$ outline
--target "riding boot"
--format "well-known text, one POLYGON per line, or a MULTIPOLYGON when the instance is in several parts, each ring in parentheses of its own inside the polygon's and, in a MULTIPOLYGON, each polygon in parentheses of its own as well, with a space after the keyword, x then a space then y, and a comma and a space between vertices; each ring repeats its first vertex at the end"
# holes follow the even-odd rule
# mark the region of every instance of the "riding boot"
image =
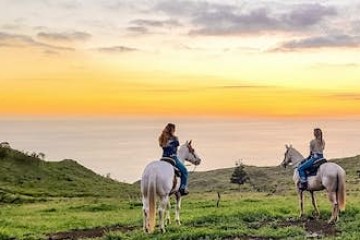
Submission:
POLYGON ((308 183, 307 182, 303 182, 299 181, 298 183, 298 187, 300 191, 301 189, 303 191, 307 189, 308 185, 308 183))
POLYGON ((180 188, 179 191, 182 196, 185 196, 189 194, 189 191, 188 190, 184 188, 180 188))

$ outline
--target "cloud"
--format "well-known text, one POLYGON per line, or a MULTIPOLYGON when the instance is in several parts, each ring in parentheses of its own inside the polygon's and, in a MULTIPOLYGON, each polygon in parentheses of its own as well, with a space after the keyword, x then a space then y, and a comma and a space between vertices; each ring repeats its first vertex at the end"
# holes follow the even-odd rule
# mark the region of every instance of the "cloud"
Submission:
POLYGON ((340 63, 336 64, 324 63, 317 63, 319 64, 315 64, 311 67, 316 68, 356 68, 360 67, 360 64, 356 63, 340 63))
POLYGON ((44 50, 44 54, 50 56, 58 56, 59 54, 59 52, 58 51, 50 50, 44 50))
POLYGON ((161 1, 157 4, 155 5, 154 9, 155 11, 159 11, 167 14, 170 16, 188 16, 192 17, 197 15, 203 12, 224 11, 229 11, 233 9, 238 7, 234 5, 224 4, 210 3, 206 1, 196 1, 172 0, 168 0, 166 1, 161 1))
MULTIPOLYGON (((351 24, 352 32, 357 33, 359 33, 360 31, 360 20, 356 20, 358 21, 353 21, 351 24)), ((359 9, 360 11, 360 8, 359 9)))
POLYGON ((140 26, 136 26, 134 27, 128 27, 127 30, 133 32, 143 34, 147 33, 150 31, 145 27, 140 26))
POLYGON ((130 52, 139 51, 138 49, 134 48, 127 47, 123 46, 115 46, 111 47, 97 48, 96 50, 100 52, 109 53, 123 53, 130 52))
POLYGON ((164 28, 169 29, 182 26, 182 24, 178 22, 179 21, 172 19, 164 20, 160 20, 140 19, 136 19, 129 22, 129 23, 133 25, 127 28, 128 31, 136 33, 143 34, 151 33, 151 30, 156 29, 160 29, 164 28))
POLYGON ((266 85, 223 85, 225 86, 221 86, 211 87, 211 89, 251 89, 268 88, 274 88, 274 86, 266 85))
POLYGON ((137 20, 133 20, 129 23, 136 25, 144 27, 177 27, 182 25, 178 22, 179 21, 173 19, 165 20, 157 20, 139 19, 135 19, 137 20))
POLYGON ((352 100, 359 101, 360 101, 360 94, 356 93, 348 93, 344 94, 338 94, 332 95, 329 97, 334 97, 339 99, 342 100, 349 100, 354 101, 352 100))
POLYGON ((290 51, 300 49, 323 48, 337 48, 341 47, 348 48, 356 48, 360 47, 360 36, 342 35, 331 35, 329 36, 324 36, 312 37, 294 40, 289 41, 282 43, 278 48, 272 49, 275 51, 290 51))
POLYGON ((63 32, 64 33, 48 32, 41 32, 37 34, 37 37, 44 40, 48 41, 65 42, 84 41, 89 40, 92 36, 91 34, 84 32, 80 32, 76 31, 78 32, 71 32, 67 33, 63 32))
POLYGON ((80 0, 60 0, 62 1, 54 0, 43 0, 47 5, 55 8, 59 8, 58 7, 69 10, 78 9, 82 6, 82 2, 81 4, 80 0))
POLYGON ((11 23, 13 24, 4 24, 0 27, 3 29, 8 30, 19 30, 23 27, 19 24, 15 24, 11 23))
POLYGON ((318 4, 298 4, 300 5, 295 5, 293 10, 287 14, 285 14, 282 18, 289 26, 300 27, 312 26, 322 21, 324 17, 337 15, 337 10, 333 7, 329 6, 325 6, 318 4))
POLYGON ((322 21, 325 17, 337 14, 335 8, 321 5, 319 4, 300 4, 298 5, 294 5, 290 11, 284 12, 276 12, 268 7, 264 7, 245 11, 241 11, 241 9, 231 9, 225 8, 208 11, 203 12, 194 17, 192 21, 194 25, 198 27, 190 31, 190 35, 233 35, 266 32, 282 31, 286 32, 297 31, 302 31, 316 25, 322 21))
POLYGON ((72 48, 66 47, 61 47, 44 43, 37 41, 35 41, 32 37, 24 35, 12 34, 7 33, 3 32, 0 32, 0 47, 34 47, 43 49, 48 50, 59 50, 72 51, 76 49, 72 48))
POLYGON ((193 23, 199 27, 195 29, 190 31, 190 35, 232 35, 256 32, 267 30, 277 30, 281 28, 281 22, 275 18, 270 15, 268 10, 264 8, 260 9, 256 9, 249 13, 241 14, 225 11, 207 12, 202 14, 198 16, 193 19, 193 23))
POLYGON ((278 2, 273 2, 273 4, 243 2, 242 4, 223 4, 213 3, 206 1, 187 1, 173 0, 171 1, 162 1, 155 6, 154 10, 164 13, 172 17, 179 16, 187 18, 193 25, 189 33, 191 35, 208 35, 212 36, 231 35, 252 34, 262 32, 271 32, 280 31, 284 32, 299 31, 304 31, 322 22, 326 17, 338 15, 336 7, 316 3, 312 4, 305 3, 299 4, 282 4, 278 2))

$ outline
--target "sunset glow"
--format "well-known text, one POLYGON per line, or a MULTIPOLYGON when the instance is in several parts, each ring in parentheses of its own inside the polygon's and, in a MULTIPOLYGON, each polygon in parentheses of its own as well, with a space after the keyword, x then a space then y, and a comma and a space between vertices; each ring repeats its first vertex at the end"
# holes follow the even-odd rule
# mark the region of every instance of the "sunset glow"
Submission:
POLYGON ((359 5, 357 1, 327 1, 323 3, 314 3, 310 1, 259 1, 255 2, 225 1, 133 1, 53 0, 31 1, 4 0, 0 2, 0 9, 8 9, 0 15, 0 98, 1 102, 0 115, 5 116, 132 116, 228 116, 251 117, 354 117, 360 115, 360 66, 359 5))

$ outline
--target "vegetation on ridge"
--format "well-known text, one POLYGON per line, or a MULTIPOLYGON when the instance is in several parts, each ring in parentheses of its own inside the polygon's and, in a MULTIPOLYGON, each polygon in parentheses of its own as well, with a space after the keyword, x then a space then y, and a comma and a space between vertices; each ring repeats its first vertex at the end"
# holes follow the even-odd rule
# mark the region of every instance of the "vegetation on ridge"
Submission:
POLYGON ((55 162, 45 161, 35 156, 30 156, 22 152, 8 148, 0 148, 0 202, 32 201, 36 198, 40 200, 46 197, 80 197, 84 196, 113 197, 127 197, 135 191, 132 185, 118 182, 114 180, 99 175, 77 163, 76 161, 67 159, 59 162, 55 162))
MULTIPOLYGON (((357 175, 360 165, 360 156, 334 160, 347 171, 347 187, 348 203, 346 211, 340 215, 340 221, 335 225, 327 225, 326 221, 330 214, 330 206, 325 193, 317 193, 318 204, 322 215, 320 219, 307 218, 298 219, 298 202, 292 179, 292 169, 284 169, 280 167, 265 167, 243 166, 250 180, 241 186, 241 191, 229 181, 235 168, 221 169, 203 172, 193 172, 190 177, 190 186, 191 194, 183 199, 181 212, 182 226, 173 223, 167 227, 167 233, 163 234, 158 231, 150 235, 142 233, 142 205, 137 184, 125 184, 100 176, 70 159, 59 162, 47 162, 12 149, 0 148, 0 223, 0 239, 17 239, 21 240, 44 239, 74 239, 88 237, 99 240, 139 239, 143 240, 150 239, 259 239, 303 239, 308 237, 326 239, 359 239, 358 229, 360 225, 360 180, 357 175), (216 203, 218 191, 222 193, 219 208, 216 203)), ((306 215, 311 216, 311 202, 307 195, 305 203, 306 215)))

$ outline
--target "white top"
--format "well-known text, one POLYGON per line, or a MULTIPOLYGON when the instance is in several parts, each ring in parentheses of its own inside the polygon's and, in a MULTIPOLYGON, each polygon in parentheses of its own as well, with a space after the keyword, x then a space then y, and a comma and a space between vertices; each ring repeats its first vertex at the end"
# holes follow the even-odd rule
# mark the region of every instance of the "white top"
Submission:
POLYGON ((310 143, 310 150, 311 154, 323 154, 323 153, 325 146, 325 142, 323 139, 322 143, 318 140, 317 139, 313 139, 310 143))

